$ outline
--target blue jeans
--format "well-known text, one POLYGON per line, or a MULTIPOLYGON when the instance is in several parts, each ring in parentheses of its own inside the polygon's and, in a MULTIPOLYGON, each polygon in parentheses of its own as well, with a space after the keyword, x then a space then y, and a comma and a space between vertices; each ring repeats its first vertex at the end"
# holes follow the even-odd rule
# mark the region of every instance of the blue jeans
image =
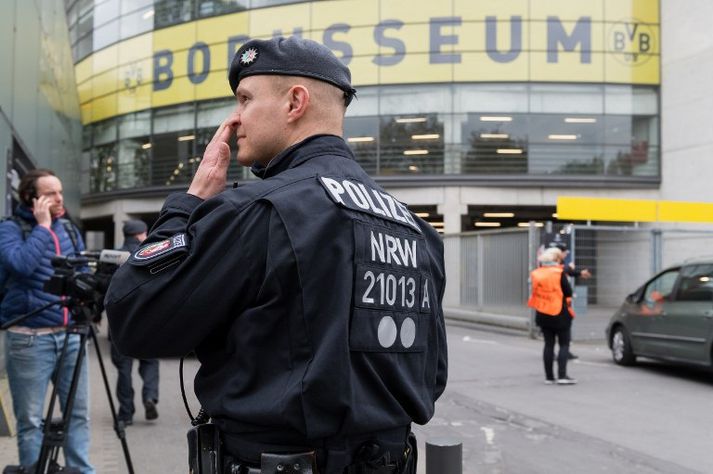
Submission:
MULTIPOLYGON (((38 461, 42 442, 43 430, 44 404, 51 376, 56 370, 58 377, 58 389, 62 411, 65 406, 80 345, 80 336, 76 334, 70 335, 66 356, 60 368, 58 364, 66 336, 64 332, 37 336, 6 332, 6 361, 8 378, 17 425, 17 437, 20 465, 29 466, 38 461)), ((96 474, 88 459, 90 431, 89 422, 88 368, 85 356, 82 365, 64 449, 66 464, 80 469, 83 474, 96 474)))

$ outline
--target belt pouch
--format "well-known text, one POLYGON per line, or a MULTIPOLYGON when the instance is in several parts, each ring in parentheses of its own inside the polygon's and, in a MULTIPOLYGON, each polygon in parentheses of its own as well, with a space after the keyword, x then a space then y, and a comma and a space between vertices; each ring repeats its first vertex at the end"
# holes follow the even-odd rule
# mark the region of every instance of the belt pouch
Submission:
POLYGON ((263 453, 261 456, 261 474, 317 474, 315 453, 312 451, 303 453, 283 454, 263 453))
POLYGON ((189 470, 190 474, 221 474, 221 455, 219 431, 215 425, 211 423, 204 423, 196 426, 190 429, 187 434, 189 465, 189 470))

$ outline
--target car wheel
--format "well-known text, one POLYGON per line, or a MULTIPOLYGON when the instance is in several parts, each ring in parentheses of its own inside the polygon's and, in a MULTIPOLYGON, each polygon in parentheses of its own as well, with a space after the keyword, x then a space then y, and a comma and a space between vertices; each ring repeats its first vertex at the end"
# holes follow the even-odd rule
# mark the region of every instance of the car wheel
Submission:
POLYGON ((624 329, 620 326, 615 329, 612 336, 611 350, 614 362, 620 365, 626 366, 635 364, 636 356, 633 354, 630 340, 624 329))

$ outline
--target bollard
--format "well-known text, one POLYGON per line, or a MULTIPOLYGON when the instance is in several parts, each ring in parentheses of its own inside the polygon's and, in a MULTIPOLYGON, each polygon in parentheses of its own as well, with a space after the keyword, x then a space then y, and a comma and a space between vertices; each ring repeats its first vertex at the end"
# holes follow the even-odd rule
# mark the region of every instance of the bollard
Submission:
POLYGON ((426 442, 426 474, 462 474, 462 443, 454 438, 442 437, 444 438, 435 438, 426 442))

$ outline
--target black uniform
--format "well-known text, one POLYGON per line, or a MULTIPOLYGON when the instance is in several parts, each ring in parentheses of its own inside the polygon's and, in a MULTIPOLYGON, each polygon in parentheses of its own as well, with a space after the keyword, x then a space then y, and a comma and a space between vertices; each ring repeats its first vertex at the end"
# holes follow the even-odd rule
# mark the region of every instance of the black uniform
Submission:
POLYGON ((147 241, 114 276, 105 301, 114 339, 122 352, 140 358, 183 355, 195 348, 201 364, 194 387, 204 407, 222 430, 229 452, 245 460, 257 461, 260 452, 292 450, 297 447, 315 447, 325 472, 342 472, 361 442, 370 438, 403 443, 412 421, 423 424, 433 416, 435 401, 445 389, 447 370, 446 336, 441 304, 444 288, 443 246, 439 234, 384 191, 357 164, 350 149, 339 136, 314 136, 282 152, 258 173, 263 180, 226 191, 206 201, 187 194, 170 195, 147 241))

